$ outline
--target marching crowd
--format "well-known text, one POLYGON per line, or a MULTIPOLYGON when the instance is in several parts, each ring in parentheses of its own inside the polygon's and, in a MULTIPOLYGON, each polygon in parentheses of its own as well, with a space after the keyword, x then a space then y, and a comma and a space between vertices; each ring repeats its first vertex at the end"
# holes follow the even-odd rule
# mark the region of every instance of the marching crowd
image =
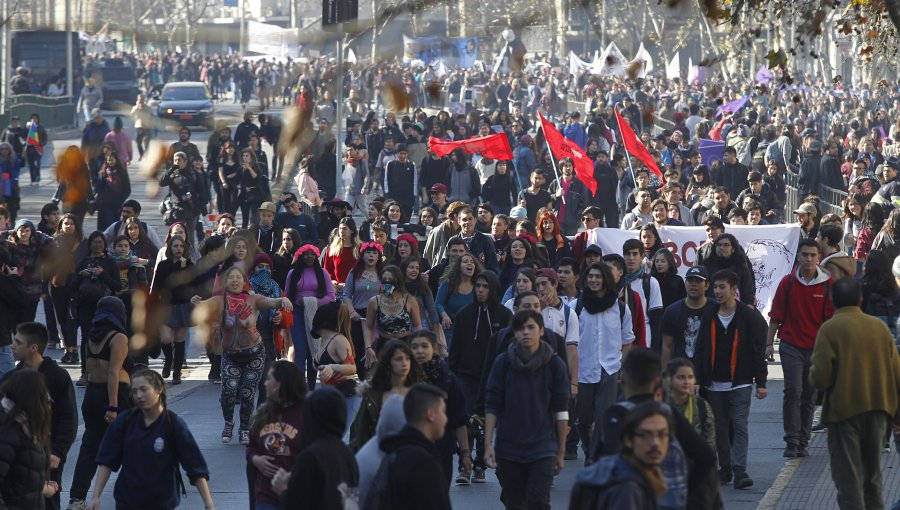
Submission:
MULTIPOLYGON (((184 492, 179 462, 209 509, 213 507, 207 464, 184 420, 166 408, 166 384, 181 385, 190 330, 205 346, 211 384, 221 384, 222 442, 245 445, 250 509, 340 508, 353 499, 363 508, 450 508, 449 486, 486 482, 486 469, 496 469, 506 508, 549 508, 552 482, 568 460, 585 459, 571 496, 571 508, 722 508, 720 486, 751 487, 748 425, 752 398, 767 399, 767 367, 778 347, 784 375, 784 457, 806 457, 814 429, 827 427, 832 464, 856 468, 832 471, 841 508, 876 508, 881 499, 880 457, 900 402, 900 361, 895 344, 900 306, 900 153, 900 91, 880 88, 727 86, 556 75, 489 75, 477 70, 453 70, 463 85, 449 94, 467 113, 430 112, 429 72, 390 64, 354 69, 343 77, 348 93, 346 151, 337 163, 327 62, 298 66, 296 101, 311 114, 310 137, 296 169, 266 155, 263 142, 276 149, 282 127, 272 115, 246 110, 241 124, 217 126, 203 155, 182 127, 157 177, 166 197, 158 207, 168 229, 162 239, 148 226, 146 206, 129 197, 133 141, 118 118, 111 129, 101 110, 92 108, 81 146, 69 146, 57 162, 58 189, 35 221, 18 217, 19 172, 43 143, 17 124, 5 130, 0 148, 0 240, 0 363, 3 416, 0 426, 0 495, 12 508, 59 508, 60 478, 77 431, 78 415, 71 378, 44 350, 49 344, 62 347, 61 365, 81 366, 83 433, 69 493, 69 510, 97 508, 112 471, 119 471, 114 491, 118 508, 175 508, 184 492), (795 265, 778 284, 768 318, 760 314, 753 267, 730 226, 786 223, 801 227, 795 265), (383 114, 379 97, 358 95, 388 75, 409 76, 410 115, 383 114), (707 236, 694 261, 676 260, 658 230, 668 226, 704 226, 707 236), (455 142, 500 134, 511 146, 507 159, 493 160, 460 145, 445 157, 431 149, 429 138, 455 142), (554 120, 558 130, 581 151, 558 160, 535 116, 537 109, 554 120), (606 253, 593 240, 600 226, 635 232, 618 250, 606 253), (654 164, 628 154, 622 117, 638 135, 654 164), (822 214, 821 193, 847 191, 843 215, 822 214), (785 211, 788 171, 799 178, 800 207, 785 211), (725 141, 722 158, 709 163, 700 152, 700 140, 725 141), (565 112, 559 90, 578 90, 584 109, 565 112), (716 109, 738 94, 749 99, 737 112, 716 109), (280 178, 293 184, 276 198, 269 185, 280 178), (818 392, 824 396, 820 425, 813 424, 818 392), (215 213, 215 228, 207 233, 200 219, 215 213), (465 99, 478 84, 480 110, 465 99), (162 373, 148 369, 149 359, 162 357, 162 373), (33 322, 42 303, 46 324, 33 322), (583 172, 582 151, 592 170, 583 172)), ((218 94, 229 80, 216 59, 167 55, 147 60, 148 92, 160 80, 202 79, 218 94)), ((137 123, 138 160, 146 156, 148 133, 137 123)), ((147 105, 140 98, 131 115, 142 120, 147 105)), ((263 109, 271 99, 256 90, 263 109)))

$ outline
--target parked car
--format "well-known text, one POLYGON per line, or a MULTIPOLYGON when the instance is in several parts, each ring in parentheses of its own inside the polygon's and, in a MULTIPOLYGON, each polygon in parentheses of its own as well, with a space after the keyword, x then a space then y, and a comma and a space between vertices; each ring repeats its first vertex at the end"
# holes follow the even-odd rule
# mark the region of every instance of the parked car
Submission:
POLYGON ((215 129, 215 107, 210 93, 205 84, 201 82, 173 82, 165 85, 160 95, 157 110, 157 116, 165 127, 196 126, 203 126, 210 130, 215 129))

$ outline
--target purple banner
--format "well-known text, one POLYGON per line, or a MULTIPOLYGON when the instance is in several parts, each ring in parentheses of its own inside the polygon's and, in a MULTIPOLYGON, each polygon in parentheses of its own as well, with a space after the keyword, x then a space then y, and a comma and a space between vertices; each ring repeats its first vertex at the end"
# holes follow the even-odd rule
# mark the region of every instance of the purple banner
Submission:
POLYGON ((755 75, 755 81, 761 84, 765 85, 769 83, 773 77, 773 75, 768 69, 765 65, 762 65, 755 75))
POLYGON ((741 109, 749 100, 749 96, 745 96, 726 103, 722 105, 717 109, 716 118, 720 116, 725 112, 729 111, 735 113, 741 109))
POLYGON ((717 141, 705 139, 699 139, 699 152, 701 156, 701 162, 709 168, 711 169, 713 161, 721 161, 723 158, 726 142, 722 141, 717 141))

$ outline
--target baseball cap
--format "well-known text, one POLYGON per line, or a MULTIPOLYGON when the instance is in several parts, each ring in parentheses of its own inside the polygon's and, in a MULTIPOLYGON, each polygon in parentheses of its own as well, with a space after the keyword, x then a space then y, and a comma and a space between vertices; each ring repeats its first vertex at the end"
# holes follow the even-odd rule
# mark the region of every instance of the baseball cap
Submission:
POLYGON ((585 253, 592 253, 597 254, 602 256, 603 254, 602 248, 595 244, 592 244, 585 249, 585 253))
POLYGON ((509 215, 510 217, 518 220, 527 219, 527 209, 520 206, 516 206, 511 209, 509 215))
POLYGON ((701 279, 705 281, 709 281, 709 274, 706 268, 702 266, 694 266, 689 268, 686 274, 685 278, 696 278, 701 279))
POLYGON ((277 209, 275 204, 271 202, 264 202, 260 205, 259 210, 262 211, 268 211, 274 214, 274 212, 275 214, 277 209))
POLYGON ((555 285, 558 281, 558 273, 554 269, 550 268, 541 268, 536 273, 536 278, 541 277, 546 277, 555 285))
POLYGON ((793 210, 794 214, 816 214, 816 209, 814 205, 810 203, 802 203, 794 212, 793 210))
POLYGON ((448 191, 447 186, 441 183, 435 183, 431 188, 431 192, 440 193, 444 193, 445 195, 448 191))

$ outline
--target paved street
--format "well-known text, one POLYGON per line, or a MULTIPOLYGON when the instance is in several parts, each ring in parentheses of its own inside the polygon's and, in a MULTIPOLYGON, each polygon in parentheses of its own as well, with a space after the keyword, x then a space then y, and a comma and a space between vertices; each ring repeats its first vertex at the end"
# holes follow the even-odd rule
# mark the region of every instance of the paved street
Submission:
MULTIPOLYGON (((201 355, 202 349, 191 346, 188 353, 190 367, 195 367, 187 372, 184 384, 172 388, 170 395, 171 408, 186 420, 205 454, 212 473, 210 484, 218 509, 247 508, 244 449, 235 442, 224 446, 219 439, 223 421, 218 403, 220 387, 206 382, 207 362, 201 355)), ((780 367, 774 364, 770 369, 770 397, 762 401, 754 400, 751 414, 750 437, 750 474, 755 480, 754 488, 737 492, 730 485, 723 487, 721 493, 728 509, 747 510, 755 509, 784 466, 782 456, 781 399, 782 389, 780 367)), ((502 509, 499 499, 500 486, 491 471, 486 484, 451 488, 454 507, 470 510, 502 509)), ((38 220, 40 207, 47 202, 55 189, 51 169, 45 167, 40 187, 23 186, 21 217, 38 220)), ((131 165, 133 197, 142 203, 145 213, 140 217, 155 228, 162 238, 165 230, 156 208, 160 198, 147 199, 145 183, 137 173, 137 164, 131 165)), ((552 495, 553 508, 566 508, 572 483, 583 461, 568 461, 566 469, 556 480, 552 495)), ((61 153, 69 144, 80 144, 80 134, 69 132, 65 138, 57 139, 53 136, 56 152, 61 153)), ((64 491, 68 489, 80 442, 76 442, 71 451, 64 478, 64 491)), ((204 508, 195 490, 191 491, 181 507, 190 510, 204 508)), ((201 154, 205 154, 208 132, 196 129, 193 140, 199 147, 201 154)), ((221 109, 233 115, 232 127, 239 122, 240 109, 226 104, 221 109)), ((114 508, 111 482, 102 508, 114 508)), ((96 225, 94 217, 87 217, 85 231, 90 232, 96 225)), ((169 144, 176 139, 175 133, 165 133, 163 138, 169 144)), ((59 358, 62 351, 48 350, 47 355, 59 358)), ((161 360, 152 362, 152 367, 161 369, 161 360)), ((78 375, 75 370, 69 370, 75 380, 78 375)), ((126 129, 131 134, 130 122, 126 121, 126 129)), ((80 400, 84 392, 79 388, 77 392, 80 400)), ((68 493, 64 492, 63 497, 67 502, 68 493)), ((106 116, 112 124, 111 115, 106 116)))

